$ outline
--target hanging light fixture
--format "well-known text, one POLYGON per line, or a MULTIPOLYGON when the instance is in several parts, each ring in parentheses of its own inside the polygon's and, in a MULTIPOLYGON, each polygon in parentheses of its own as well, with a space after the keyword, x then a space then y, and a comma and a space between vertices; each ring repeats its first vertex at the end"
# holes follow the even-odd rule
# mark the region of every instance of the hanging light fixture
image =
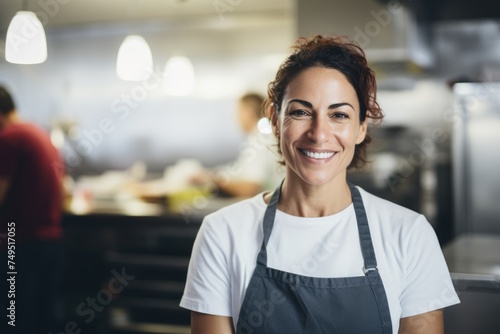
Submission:
POLYGON ((153 70, 153 60, 151 51, 149 45, 143 37, 138 35, 130 35, 125 38, 120 47, 118 53, 116 66, 117 76, 121 79, 131 81, 141 81, 147 79, 151 74, 153 70))
POLYGON ((8 28, 6 38, 5 57, 8 62, 18 64, 36 64, 43 63, 47 58, 47 45, 45 32, 42 24, 34 12, 22 10, 24 11, 18 11, 11 21, 8 28))
POLYGON ((168 60, 165 66, 163 76, 163 86, 166 93, 170 95, 179 96, 185 96, 191 94, 195 86, 195 75, 194 68, 189 58, 181 56, 174 56, 168 60))
POLYGON ((257 127, 260 133, 267 135, 268 135, 272 133, 272 125, 270 119, 266 117, 261 117, 257 124, 257 127))

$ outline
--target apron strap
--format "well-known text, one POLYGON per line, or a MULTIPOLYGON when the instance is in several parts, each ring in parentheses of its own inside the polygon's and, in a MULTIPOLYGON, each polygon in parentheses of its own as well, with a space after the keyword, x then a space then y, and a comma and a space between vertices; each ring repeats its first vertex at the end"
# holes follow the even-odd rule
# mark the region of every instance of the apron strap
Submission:
POLYGON ((281 191, 281 186, 283 182, 277 188, 274 192, 267 207, 264 217, 263 224, 263 232, 264 236, 260 252, 259 252, 257 260, 257 264, 267 267, 267 251, 266 247, 270 238, 273 227, 278 203, 281 191))
POLYGON ((373 246, 370 231, 366 214, 364 206, 361 195, 359 191, 353 184, 349 183, 352 199, 354 206, 357 222, 360 241, 362 253, 364 260, 364 266, 363 270, 365 275, 369 275, 371 272, 378 271, 377 267, 377 263, 373 246))

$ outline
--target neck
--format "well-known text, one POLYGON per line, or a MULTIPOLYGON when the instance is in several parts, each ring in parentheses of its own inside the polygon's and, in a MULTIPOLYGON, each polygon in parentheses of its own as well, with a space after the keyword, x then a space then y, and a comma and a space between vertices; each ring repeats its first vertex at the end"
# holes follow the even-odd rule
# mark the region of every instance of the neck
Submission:
POLYGON ((255 125, 250 128, 246 130, 245 131, 247 135, 249 135, 253 133, 253 132, 257 130, 257 122, 255 122, 255 125))
POLYGON ((318 186, 307 184, 301 180, 296 180, 287 177, 284 182, 278 206, 280 210, 289 214, 302 217, 321 217, 335 214, 343 210, 352 203, 350 190, 344 175, 339 175, 336 179, 326 184, 318 186))
POLYGON ((0 124, 3 128, 3 126, 7 126, 12 124, 16 124, 21 122, 21 120, 17 112, 16 111, 12 111, 6 115, 2 115, 0 119, 0 124))

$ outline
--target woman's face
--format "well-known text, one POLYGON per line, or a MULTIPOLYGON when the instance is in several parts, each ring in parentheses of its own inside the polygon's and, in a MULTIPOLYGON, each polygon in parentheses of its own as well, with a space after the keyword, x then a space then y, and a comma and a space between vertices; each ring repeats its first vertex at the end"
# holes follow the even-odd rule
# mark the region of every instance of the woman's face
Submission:
POLYGON ((358 100, 355 90, 342 73, 334 69, 319 67, 313 67, 305 70, 289 83, 285 91, 279 118, 274 125, 280 136, 280 147, 287 167, 287 179, 299 178, 310 185, 322 185, 339 180, 345 180, 347 168, 352 160, 356 145, 363 141, 366 134, 367 122, 360 123, 360 113, 358 100))

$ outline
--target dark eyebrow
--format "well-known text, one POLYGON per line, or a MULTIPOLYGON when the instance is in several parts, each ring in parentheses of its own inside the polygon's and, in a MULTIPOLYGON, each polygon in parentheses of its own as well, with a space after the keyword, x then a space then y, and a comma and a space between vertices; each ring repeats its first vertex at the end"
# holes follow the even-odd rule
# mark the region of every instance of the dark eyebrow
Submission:
MULTIPOLYGON (((288 104, 293 103, 291 102, 296 102, 305 106, 305 107, 312 108, 313 108, 312 104, 309 102, 304 100, 298 99, 293 99, 289 101, 288 100, 288 104)), ((328 109, 336 109, 342 106, 347 105, 351 107, 354 111, 354 107, 350 104, 346 102, 342 102, 340 103, 336 103, 329 106, 328 109)))
POLYGON ((346 102, 341 102, 343 103, 338 103, 330 105, 328 109, 336 109, 342 106, 346 105, 350 106, 354 111, 354 107, 350 104, 346 102))
POLYGON ((296 102, 305 106, 309 108, 312 108, 312 104, 309 102, 299 99, 293 99, 289 101, 288 100, 288 104, 293 103, 291 102, 296 102))

